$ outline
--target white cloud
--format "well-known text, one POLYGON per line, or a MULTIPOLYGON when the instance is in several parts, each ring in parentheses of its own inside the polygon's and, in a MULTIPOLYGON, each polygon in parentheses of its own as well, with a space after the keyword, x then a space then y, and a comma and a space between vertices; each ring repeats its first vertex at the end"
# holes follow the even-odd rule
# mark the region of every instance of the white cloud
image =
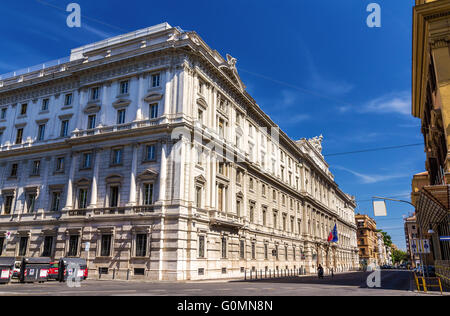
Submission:
POLYGON ((341 170, 346 171, 352 174, 358 178, 360 179, 361 183, 366 184, 372 184, 386 181, 399 178, 410 177, 410 174, 389 174, 385 173, 381 174, 364 174, 354 171, 350 169, 338 166, 335 166, 335 168, 341 170))
POLYGON ((401 92, 391 93, 374 99, 368 102, 361 108, 360 112, 366 112, 382 114, 391 113, 396 113, 404 115, 411 115, 411 97, 410 92, 405 91, 401 92))

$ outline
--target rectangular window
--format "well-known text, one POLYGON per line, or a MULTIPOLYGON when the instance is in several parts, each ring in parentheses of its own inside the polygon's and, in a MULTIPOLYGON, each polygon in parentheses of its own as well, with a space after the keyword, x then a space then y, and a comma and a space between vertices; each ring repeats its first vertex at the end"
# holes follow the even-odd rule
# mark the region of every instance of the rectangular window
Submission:
POLYGON ((34 161, 33 164, 31 175, 34 176, 39 176, 40 174, 40 161, 34 161))
POLYGON ((91 167, 91 162, 92 154, 90 153, 87 153, 83 154, 83 163, 82 168, 85 169, 90 169, 91 167))
POLYGON ((27 252, 28 242, 28 237, 20 237, 19 249, 19 253, 18 255, 22 257, 26 256, 27 252))
POLYGON ((4 237, 0 237, 0 256, 4 255, 3 254, 4 241, 5 239, 4 237))
POLYGON ((111 241, 112 237, 110 234, 106 234, 101 236, 101 251, 100 256, 103 257, 109 257, 111 254, 111 241))
POLYGON ((152 205, 153 203, 153 184, 144 184, 143 193, 143 204, 146 205, 152 205))
POLYGON ((152 75, 152 84, 151 82, 152 87, 159 87, 160 85, 160 74, 156 74, 152 75))
POLYGON ((2 108, 1 110, 0 119, 6 119, 7 112, 7 108, 2 108))
POLYGON ((77 235, 71 235, 69 238, 69 247, 68 256, 71 257, 77 257, 78 253, 79 236, 77 235))
POLYGON ((95 101, 99 99, 99 88, 97 87, 95 87, 91 89, 91 100, 95 101))
POLYGON ((223 237, 221 243, 221 254, 223 259, 226 259, 227 257, 227 241, 225 237, 223 237))
POLYGON ((91 115, 89 116, 88 117, 88 122, 87 129, 95 129, 96 125, 96 115, 91 115))
POLYGON ((128 94, 129 88, 129 81, 122 81, 120 84, 120 93, 121 95, 128 94))
POLYGON ((15 163, 13 164, 12 164, 11 168, 10 177, 14 178, 17 177, 18 169, 18 165, 19 164, 15 163))
POLYGON ((245 240, 240 240, 240 257, 241 259, 245 259, 245 240))
POLYGON ((268 244, 264 244, 264 256, 265 260, 268 260, 268 244))
POLYGON ((136 237, 136 257, 146 257, 147 255, 147 234, 137 234, 136 237))
POLYGON ((65 98, 64 106, 70 106, 72 103, 73 95, 71 94, 67 94, 66 93, 65 98))
POLYGON ((203 110, 199 109, 198 112, 198 120, 202 125, 203 123, 203 110))
POLYGON ((56 164, 55 171, 59 172, 63 172, 65 168, 65 158, 63 157, 58 157, 56 160, 56 164))
POLYGON ((14 197, 10 195, 9 195, 5 197, 4 208, 4 215, 10 215, 12 211, 12 206, 14 197))
POLYGON ((62 123, 61 124, 60 137, 66 137, 68 136, 69 120, 64 120, 60 122, 62 123))
POLYGON ((47 111, 49 107, 49 99, 43 99, 42 104, 41 110, 43 111, 47 111))
POLYGON ((199 258, 205 258, 205 236, 199 236, 199 243, 198 254, 199 258))
POLYGON ((78 201, 78 208, 81 209, 86 209, 87 207, 87 196, 88 192, 87 189, 81 189, 79 190, 78 201))
POLYGON ((53 244, 53 237, 51 236, 45 236, 44 240, 44 244, 43 248, 42 257, 51 257, 53 244))
POLYGON ((60 210, 60 205, 61 193, 59 192, 52 192, 51 201, 51 211, 54 212, 59 212, 60 210))
POLYGON ((39 124, 38 133, 38 139, 39 141, 43 141, 45 138, 45 130, 46 126, 45 124, 41 124, 40 126, 39 124))
POLYGON ((27 104, 22 104, 21 107, 20 115, 26 115, 27 113, 27 104))
POLYGON ((28 194, 27 195, 27 199, 26 203, 27 213, 34 213, 35 209, 36 194, 34 193, 30 193, 28 194))
POLYGON ((23 136, 23 128, 18 128, 17 131, 16 135, 16 139, 15 144, 22 144, 23 136))
POLYGON ((122 163, 123 149, 114 149, 112 155, 112 165, 121 165, 122 163))
POLYGON ((150 107, 150 119, 154 119, 158 117, 158 104, 151 104, 150 107))
POLYGON ((225 133, 224 128, 225 123, 224 122, 222 119, 219 119, 218 124, 219 132, 219 136, 222 138, 224 138, 225 133))
POLYGON ((200 187, 196 187, 196 206, 199 210, 201 208, 202 204, 202 188, 200 187))
POLYGON ((120 125, 125 123, 126 114, 126 110, 124 109, 122 109, 117 111, 117 124, 120 125))
POLYGON ((218 189, 218 209, 221 213, 224 209, 223 204, 223 194, 224 190, 222 186, 219 186, 218 189))
POLYGON ((110 188, 110 194, 109 201, 110 207, 118 207, 119 201, 119 187, 115 186, 114 186, 110 188))
POLYGON ((154 161, 155 159, 155 145, 147 145, 146 148, 146 160, 149 161, 154 161))
POLYGON ((255 242, 252 242, 252 260, 256 260, 256 246, 255 242))

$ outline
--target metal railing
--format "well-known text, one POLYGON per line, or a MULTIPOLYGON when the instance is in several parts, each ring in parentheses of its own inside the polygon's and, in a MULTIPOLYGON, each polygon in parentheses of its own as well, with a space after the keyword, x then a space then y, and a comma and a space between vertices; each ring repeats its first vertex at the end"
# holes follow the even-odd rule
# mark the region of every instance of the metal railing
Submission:
POLYGON ((68 63, 70 60, 70 56, 69 56, 58 59, 57 59, 43 63, 33 66, 17 70, 4 74, 0 75, 0 81, 1 81, 24 75, 31 73, 49 68, 63 64, 68 63))
POLYGON ((141 206, 119 207, 102 208, 84 209, 76 209, 67 211, 67 215, 71 217, 84 217, 89 215, 93 216, 116 215, 132 215, 141 214, 154 213, 155 210, 153 204, 148 206, 141 206))

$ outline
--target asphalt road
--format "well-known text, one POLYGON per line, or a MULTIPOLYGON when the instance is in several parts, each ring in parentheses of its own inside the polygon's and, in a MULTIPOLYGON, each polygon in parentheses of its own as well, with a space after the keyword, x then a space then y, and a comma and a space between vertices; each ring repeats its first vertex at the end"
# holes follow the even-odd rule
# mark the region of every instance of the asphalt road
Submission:
POLYGON ((314 276, 292 277, 266 280, 244 281, 240 280, 228 281, 213 281, 172 283, 166 282, 109 281, 89 280, 83 282, 79 288, 71 288, 66 285, 55 282, 40 284, 18 284, 0 285, 0 296, 32 295, 47 296, 187 296, 266 296, 326 296, 330 295, 339 296, 410 296, 419 294, 414 292, 411 272, 405 271, 387 270, 389 271, 381 271, 381 288, 368 288, 366 280, 369 273, 358 272, 337 275, 333 278, 327 276, 320 280, 314 276))

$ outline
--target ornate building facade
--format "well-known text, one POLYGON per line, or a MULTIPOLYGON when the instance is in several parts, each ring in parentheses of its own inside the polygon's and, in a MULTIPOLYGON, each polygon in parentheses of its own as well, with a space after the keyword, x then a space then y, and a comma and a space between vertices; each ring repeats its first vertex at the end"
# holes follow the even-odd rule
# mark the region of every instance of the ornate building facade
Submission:
POLYGON ((359 262, 354 215, 355 199, 340 190, 321 153, 322 137, 293 141, 266 115, 246 91, 236 69, 236 60, 228 55, 225 59, 212 49, 194 32, 186 32, 165 23, 72 50, 70 57, 63 61, 18 74, 11 74, 0 79, 0 256, 82 257, 87 259, 91 275, 103 274, 102 278, 144 278, 154 280, 189 280, 240 277, 248 270, 304 269, 314 273, 319 264, 342 272, 357 268, 359 262), (337 223, 339 243, 327 244, 327 236, 337 223))
MULTIPOLYGON (((425 166, 427 172, 415 175, 412 182, 412 201, 416 208, 416 217, 419 228, 419 239, 429 239, 432 250, 432 261, 436 267, 436 273, 445 283, 450 284, 450 243, 444 238, 450 236, 450 150, 450 128, 450 31, 448 27, 450 20, 450 0, 417 0, 413 12, 412 101, 412 115, 422 121, 421 131, 424 137, 426 160, 425 166)), ((422 264, 432 264, 428 261, 422 264)))

